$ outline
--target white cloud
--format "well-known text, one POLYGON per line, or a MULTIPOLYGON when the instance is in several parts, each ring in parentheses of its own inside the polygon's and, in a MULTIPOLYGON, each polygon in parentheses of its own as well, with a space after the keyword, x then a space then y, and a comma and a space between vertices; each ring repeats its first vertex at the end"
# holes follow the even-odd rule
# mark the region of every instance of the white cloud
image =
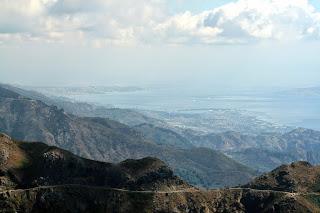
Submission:
POLYGON ((320 27, 320 13, 316 11, 314 7, 306 0, 240 0, 234 3, 230 3, 218 8, 193 15, 189 11, 170 18, 164 23, 160 24, 157 28, 164 32, 165 39, 169 41, 172 39, 172 34, 180 37, 188 41, 194 41, 204 43, 219 43, 223 42, 230 43, 246 43, 251 41, 270 40, 297 40, 313 38, 320 39, 319 31, 320 27))
POLYGON ((111 44, 122 45, 127 45, 141 43, 177 43, 181 44, 198 43, 210 44, 223 43, 245 43, 263 40, 277 40, 284 41, 291 40, 320 39, 320 13, 306 0, 242 0, 197 14, 190 12, 169 16, 166 10, 165 0, 157 0, 76 0, 0 0, 0 39, 2 43, 27 40, 36 41, 88 43, 97 46, 102 46, 111 44))
POLYGON ((137 1, 125 0, 120 1, 112 0, 14 0, 0 0, 0 39, 3 41, 13 40, 17 41, 30 40, 37 40, 67 42, 101 43, 130 44, 139 42, 139 39, 143 38, 144 33, 149 30, 151 26, 162 21, 166 17, 164 13, 165 10, 163 1, 153 0, 135 0, 137 1))

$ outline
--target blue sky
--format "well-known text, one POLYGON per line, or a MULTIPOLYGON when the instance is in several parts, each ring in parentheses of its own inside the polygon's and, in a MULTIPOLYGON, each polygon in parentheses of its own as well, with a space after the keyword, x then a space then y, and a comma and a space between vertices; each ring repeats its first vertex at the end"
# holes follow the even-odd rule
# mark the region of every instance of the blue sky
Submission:
POLYGON ((180 1, 169 1, 171 11, 174 12, 183 12, 187 10, 189 10, 195 12, 199 12, 217 7, 224 5, 224 4, 232 2, 233 1, 227 0, 201 0, 201 3, 199 3, 199 0, 182 0, 180 1))
POLYGON ((0 78, 3 82, 33 85, 100 85, 109 84, 134 85, 166 83, 173 84, 213 85, 220 88, 231 87, 300 87, 320 85, 320 78, 318 54, 320 47, 320 15, 319 0, 241 0, 230 6, 227 1, 191 0, 163 1, 139 0, 135 1, 127 0, 62 0, 16 0, 14 1, 0 1, 0 78), (319 8, 315 11, 312 6, 319 8))
POLYGON ((319 11, 320 7, 320 1, 318 0, 310 0, 310 2, 313 6, 314 4, 314 8, 315 6, 319 11))
MULTIPOLYGON (((179 0, 181 1, 169 1, 171 11, 174 12, 183 12, 187 10, 189 10, 195 12, 200 12, 206 10, 207 10, 218 7, 231 2, 236 2, 233 0, 234 1, 228 0, 200 0, 201 1, 199 4, 199 0, 179 0)), ((315 7, 320 10, 320 0, 309 0, 310 3, 315 7)))

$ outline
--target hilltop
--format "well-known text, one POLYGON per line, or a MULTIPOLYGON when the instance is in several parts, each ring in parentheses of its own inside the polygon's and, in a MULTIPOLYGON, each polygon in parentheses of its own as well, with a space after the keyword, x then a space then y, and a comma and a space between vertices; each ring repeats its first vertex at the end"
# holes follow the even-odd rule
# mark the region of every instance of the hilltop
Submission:
POLYGON ((73 184, 95 186, 135 190, 170 190, 170 188, 175 190, 189 188, 190 186, 174 175, 170 168, 166 166, 163 162, 155 158, 145 158, 137 160, 127 160, 116 164, 94 161, 79 157, 65 150, 53 146, 49 146, 42 143, 21 142, 15 141, 5 134, 0 134, 0 161, 1 189, 31 188, 39 186, 49 186, 73 184))
MULTIPOLYGON (((297 190, 293 193, 290 185, 282 184, 281 180, 277 183, 283 187, 281 192, 271 181, 268 189, 257 189, 256 181, 241 188, 236 188, 201 191, 187 184, 179 178, 160 160, 152 158, 146 158, 138 160, 127 160, 118 164, 105 163, 84 159, 64 150, 41 143, 29 143, 12 140, 9 136, 0 133, 0 177, 1 181, 0 196, 0 209, 5 212, 78 212, 120 212, 154 212, 158 213, 162 212, 250 212, 320 212, 320 195, 313 186, 319 184, 319 180, 312 182, 305 182, 310 180, 308 171, 314 177, 319 177, 320 173, 318 167, 313 167, 305 162, 298 162, 294 164, 283 166, 264 176, 257 178, 257 180, 267 180, 275 174, 282 173, 283 170, 288 171, 293 180, 302 180, 295 185, 297 190)), ((264 187, 270 182, 266 181, 264 187)))
POLYGON ((320 166, 313 166, 309 163, 304 161, 300 161, 287 165, 283 165, 277 168, 270 172, 258 177, 248 184, 245 186, 249 188, 268 190, 272 190, 291 192, 300 192, 304 193, 311 192, 320 192, 320 166))

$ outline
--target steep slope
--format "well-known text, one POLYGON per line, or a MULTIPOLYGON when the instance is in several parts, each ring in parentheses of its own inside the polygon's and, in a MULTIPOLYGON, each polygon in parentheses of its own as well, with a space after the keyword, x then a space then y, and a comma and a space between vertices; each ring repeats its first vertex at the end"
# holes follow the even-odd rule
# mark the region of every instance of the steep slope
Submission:
POLYGON ((60 109, 63 109, 66 113, 75 115, 81 117, 95 117, 108 118, 115 121, 125 124, 129 126, 134 126, 146 123, 155 125, 160 126, 166 126, 165 122, 158 119, 152 118, 145 115, 134 110, 128 109, 122 109, 111 107, 97 106, 93 104, 90 104, 82 102, 75 102, 71 100, 61 97, 48 97, 38 92, 30 90, 23 89, 10 85, 0 84, 0 88, 1 87, 21 95, 21 96, 29 98, 35 100, 39 100, 43 102, 48 105, 52 105, 56 106, 60 109))
POLYGON ((274 133, 255 135, 248 135, 242 134, 238 132, 230 131, 216 134, 211 134, 196 136, 191 136, 190 140, 192 140, 194 145, 199 146, 211 148, 217 150, 228 152, 243 150, 250 148, 258 148, 272 150, 280 150, 284 149, 286 145, 282 143, 281 137, 282 135, 278 133, 274 133))
POLYGON ((320 212, 320 195, 314 186, 320 182, 313 177, 319 177, 319 168, 316 168, 305 162, 299 162, 276 170, 271 173, 280 173, 284 170, 289 172, 291 180, 297 181, 295 187, 284 183, 282 179, 274 179, 272 175, 260 177, 256 180, 262 180, 267 190, 254 189, 261 185, 256 181, 242 188, 236 188, 205 191, 201 191, 187 184, 177 177, 173 173, 163 162, 153 158, 147 158, 139 160, 129 160, 116 164, 105 163, 84 159, 74 155, 67 151, 40 143, 27 143, 14 141, 8 136, 0 134, 0 172, 1 185, 0 192, 0 208, 2 212, 52 212, 71 213, 94 212, 124 212, 153 212, 157 213, 170 212, 182 213, 187 212, 237 212, 241 213, 270 212, 284 213, 291 212, 320 212), (292 189, 297 189, 291 194, 292 189))
MULTIPOLYGON (((161 145, 168 144, 182 148, 189 148, 191 143, 197 147, 206 147, 212 149, 221 151, 241 163, 255 169, 263 172, 271 170, 282 164, 301 160, 305 160, 315 164, 320 164, 319 143, 320 132, 304 129, 300 128, 284 134, 274 133, 254 135, 246 135, 231 131, 220 133, 201 135, 196 132, 181 129, 168 124, 172 116, 176 116, 179 121, 180 117, 171 113, 165 113, 157 112, 160 116, 153 118, 144 115, 143 113, 132 110, 120 109, 109 109, 84 103, 74 103, 68 100, 53 98, 49 98, 39 93, 32 91, 28 91, 7 85, 4 85, 11 90, 30 98, 41 100, 47 103, 60 106, 58 108, 63 108, 68 112, 78 115, 108 117, 132 126, 136 125, 135 130, 142 133, 144 137, 161 145), (165 121, 160 119, 164 117, 165 121)), ((182 122, 188 116, 185 115, 181 117, 182 122)), ((145 114, 153 115, 152 111, 145 114)))
POLYGON ((122 124, 108 119, 92 118, 81 118, 68 114, 54 106, 49 106, 40 101, 29 99, 23 97, 15 98, 5 98, 1 97, 7 90, 0 88, 0 130, 10 135, 19 140, 32 141, 45 141, 47 144, 62 147, 82 156, 98 160, 111 161, 118 162, 127 158, 135 158, 142 157, 143 151, 148 152, 148 149, 152 150, 152 143, 145 140, 141 134, 122 124))
POLYGON ((181 150, 174 153, 175 159, 178 159, 179 165, 174 167, 176 173, 185 180, 192 184, 200 187, 211 188, 220 188, 228 186, 234 186, 239 184, 249 182, 247 181, 251 179, 258 174, 258 173, 247 167, 233 160, 221 153, 210 149, 204 148, 198 148, 194 149, 186 150, 181 150))
POLYGON ((299 128, 285 134, 281 136, 282 141, 285 141, 286 147, 285 146, 285 151, 293 153, 300 157, 300 158, 309 162, 313 164, 319 164, 320 162, 320 132, 318 131, 303 128, 299 128))
POLYGON ((134 125, 134 129, 141 133, 148 139, 155 142, 160 145, 166 145, 183 148, 189 148, 193 147, 193 146, 190 141, 186 138, 177 133, 172 130, 160 127, 155 126, 155 125, 145 123, 135 126, 134 125))
POLYGON ((291 192, 300 192, 304 193, 311 192, 320 192, 320 166, 312 166, 309 162, 299 161, 301 162, 296 162, 289 165, 283 165, 270 172, 258 177, 247 185, 245 186, 249 188, 268 190, 272 190, 291 192))
POLYGON ((67 151, 40 143, 27 143, 14 141, 9 137, 0 133, 0 162, 1 188, 27 188, 39 186, 58 185, 74 184, 107 187, 134 190, 176 190, 190 187, 177 177, 173 175, 173 172, 160 160, 153 158, 146 158, 138 160, 127 160, 117 164, 106 163, 89 160, 79 157, 67 151))
POLYGON ((247 149, 236 151, 230 151, 224 152, 229 156, 230 156, 235 160, 244 164, 245 165, 263 172, 272 170, 280 165, 284 164, 288 164, 295 161, 299 160, 303 160, 300 158, 296 156, 298 155, 293 154, 293 153, 280 151, 263 149, 259 148, 247 148, 247 149))
POLYGON ((247 134, 255 134, 267 132, 286 132, 292 130, 291 127, 275 125, 274 123, 263 121, 251 114, 240 110, 222 109, 208 109, 204 111, 193 110, 182 112, 168 112, 160 111, 138 110, 114 108, 113 106, 97 106, 90 103, 76 102, 67 98, 52 96, 48 97, 38 92, 30 90, 30 87, 19 87, 19 88, 9 85, 0 84, 0 86, 16 92, 23 96, 33 99, 40 100, 49 105, 54 105, 65 110, 68 113, 83 117, 102 117, 111 119, 132 127, 138 125, 146 123, 165 128, 174 130, 179 133, 184 130, 198 132, 213 133, 231 131, 235 131, 247 134))
POLYGON ((119 162, 128 158, 136 159, 149 156, 158 158, 169 164, 177 174, 181 175, 182 178, 192 183, 206 187, 216 187, 229 186, 243 184, 256 174, 254 172, 219 153, 209 149, 203 149, 208 157, 207 159, 215 159, 215 161, 206 160, 202 152, 195 148, 185 149, 158 144, 145 138, 143 134, 123 124, 104 118, 82 118, 69 114, 54 106, 49 106, 40 101, 25 98, 16 94, 10 97, 2 97, 2 94, 6 94, 11 91, 0 87, 0 131, 4 132, 19 140, 30 141, 42 141, 50 145, 61 147, 81 156, 96 160, 111 162, 119 162), (235 166, 228 170, 238 172, 240 175, 233 178, 226 178, 220 174, 229 175, 223 170, 224 165, 228 169, 230 164, 235 166))
POLYGON ((320 132, 303 128, 299 128, 283 134, 273 133, 268 133, 257 135, 245 135, 235 132, 229 132, 196 136, 191 135, 188 139, 192 142, 192 144, 198 147, 205 147, 221 151, 236 160, 246 165, 261 171, 268 171, 282 164, 303 160, 315 164, 320 164, 320 156, 319 152, 320 148, 320 132))

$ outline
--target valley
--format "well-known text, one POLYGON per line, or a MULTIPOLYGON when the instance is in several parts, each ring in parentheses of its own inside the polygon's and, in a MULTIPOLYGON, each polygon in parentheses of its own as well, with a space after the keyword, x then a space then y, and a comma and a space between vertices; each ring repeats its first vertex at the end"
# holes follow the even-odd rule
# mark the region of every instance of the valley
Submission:
MULTIPOLYGON (((90 117, 80 117, 67 113, 62 109, 52 105, 48 105, 41 101, 27 98, 9 89, 2 88, 1 94, 8 94, 0 98, 0 116, 1 120, 0 127, 1 131, 19 140, 30 141, 42 141, 48 144, 64 148, 74 153, 84 157, 96 160, 112 162, 118 162, 130 158, 156 157, 162 160, 172 167, 175 173, 180 175, 191 183, 202 187, 211 188, 215 188, 240 184, 244 184, 257 174, 257 172, 233 160, 222 153, 208 148, 200 147, 180 147, 174 144, 163 144, 155 137, 148 138, 141 132, 124 124, 106 118, 90 117), (227 175, 231 172, 239 175, 233 176, 227 175)), ((160 132, 167 141, 171 140, 167 131, 160 132)), ((122 112, 122 109, 115 112, 122 112)))
POLYGON ((319 58, 320 40, 320 0, 222 0, 218 1, 178 0, 0 0, 0 213, 320 213, 320 62, 319 58))
MULTIPOLYGON (((277 127, 259 120, 251 115, 240 114, 236 111, 230 110, 213 110, 209 113, 199 112, 187 113, 179 112, 175 113, 167 112, 111 108, 85 103, 79 103, 71 100, 54 97, 48 97, 40 93, 7 85, 2 86, 7 89, 22 96, 31 98, 31 101, 18 100, 24 104, 37 99, 39 105, 49 111, 55 112, 54 117, 61 117, 67 129, 58 128, 61 133, 56 133, 49 138, 37 135, 32 135, 32 131, 19 129, 14 124, 7 125, 15 127, 11 130, 5 128, 1 130, 22 140, 43 141, 48 141, 49 144, 61 146, 75 153, 92 159, 117 162, 130 158, 136 158, 150 156, 158 157, 170 165, 176 173, 190 183, 205 188, 216 188, 241 184, 258 174, 269 171, 281 165, 301 160, 308 161, 317 165, 320 161, 318 152, 320 133, 316 131, 302 128, 285 127, 277 127), (112 137, 104 137, 96 131, 105 131, 106 127, 110 133, 117 133, 112 137), (238 179, 225 178, 229 172, 237 175, 238 179), (123 137, 122 145, 115 141, 123 137), (84 132, 86 136, 80 136, 84 133, 75 133, 80 130, 84 132), (232 159, 243 164, 238 166, 232 159), (17 135, 14 131, 22 132, 21 136, 17 135), (82 141, 93 141, 81 145, 82 141), (93 125, 101 127, 97 128, 88 127, 93 125), (93 136, 87 135, 92 131, 93 136), (93 147, 100 144, 98 149, 93 147), (230 162, 225 161, 230 157, 230 162)), ((43 130, 43 135, 50 135, 58 130, 53 126, 43 130)), ((38 115, 39 123, 49 115, 38 115)))
MULTIPOLYGON (((314 165, 319 164, 320 158, 317 151, 320 146, 320 133, 314 130, 273 125, 246 114, 241 114, 232 110, 214 110, 210 113, 196 112, 189 113, 181 112, 173 113, 167 112, 111 108, 85 103, 78 103, 66 98, 49 97, 37 92, 6 85, 0 85, 0 131, 20 141, 33 141, 26 143, 18 142, 19 156, 24 156, 26 163, 12 162, 13 169, 3 168, 1 200, 0 205, 7 209, 50 212, 52 205, 55 210, 85 212, 89 207, 99 212, 113 211, 120 212, 159 212, 184 212, 189 209, 193 212, 218 212, 227 211, 249 212, 266 211, 287 212, 299 210, 318 211, 318 170, 315 170, 315 176, 298 177, 279 166, 301 161, 308 161, 314 165), (279 183, 285 185, 275 186, 274 180, 263 182, 269 177, 261 174, 272 170, 271 177, 289 176, 279 183), (303 183, 316 184, 309 190, 302 189, 303 183), (99 172, 108 172, 104 179, 97 179, 99 172), (24 167, 29 170, 28 166, 32 166, 32 173, 23 173, 24 167), (110 162, 103 168, 103 163, 96 163, 92 160, 110 162), (63 168, 67 168, 73 173, 66 173, 63 179, 63 168), (74 153, 91 160, 83 160, 71 154, 74 153), (42 155, 49 160, 35 160, 42 155), (55 146, 67 149, 70 153, 51 146, 55 146), (107 196, 110 201, 101 200, 101 196, 107 196), (84 199, 79 206, 79 193, 84 199), (44 144, 39 145, 34 141, 42 141, 50 146, 44 144), (48 162, 49 166, 34 162, 48 162), (288 183, 300 185, 297 189, 288 183), (90 171, 90 176, 86 176, 84 171, 90 171), (124 178, 114 180, 116 175, 124 178), (242 126, 244 122, 248 127, 242 126), (141 201, 148 199, 147 203, 141 201)), ((291 166, 301 174, 314 174, 305 169, 313 168, 311 164, 298 163, 291 166)), ((11 137, 2 134, 3 140, 10 144, 11 137)), ((10 154, 2 148, 2 155, 7 159, 10 154)))

